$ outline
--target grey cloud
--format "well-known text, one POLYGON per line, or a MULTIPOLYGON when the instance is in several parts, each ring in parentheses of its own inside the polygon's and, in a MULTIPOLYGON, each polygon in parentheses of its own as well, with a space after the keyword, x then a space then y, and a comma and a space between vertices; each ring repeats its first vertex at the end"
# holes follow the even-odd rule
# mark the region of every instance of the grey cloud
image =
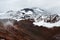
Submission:
POLYGON ((28 7, 37 7, 48 8, 56 6, 60 6, 60 0, 0 0, 0 11, 3 11, 1 12, 6 11, 11 9, 16 10, 17 10, 21 8, 28 7))

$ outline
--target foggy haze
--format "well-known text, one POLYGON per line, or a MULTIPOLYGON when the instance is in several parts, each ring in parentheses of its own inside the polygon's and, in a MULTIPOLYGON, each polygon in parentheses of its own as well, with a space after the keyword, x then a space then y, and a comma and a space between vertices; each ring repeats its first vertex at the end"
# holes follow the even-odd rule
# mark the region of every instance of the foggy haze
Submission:
POLYGON ((47 9, 48 8, 55 7, 57 7, 55 6, 60 7, 60 0, 0 0, 0 12, 2 12, 10 10, 20 10, 21 8, 30 7, 35 7, 46 8, 47 9))

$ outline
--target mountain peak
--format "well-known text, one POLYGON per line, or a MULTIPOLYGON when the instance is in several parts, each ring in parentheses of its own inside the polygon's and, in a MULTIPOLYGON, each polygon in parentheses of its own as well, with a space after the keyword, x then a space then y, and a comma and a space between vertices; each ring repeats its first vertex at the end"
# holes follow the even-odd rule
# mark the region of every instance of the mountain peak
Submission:
MULTIPOLYGON (((2 13, 0 14, 0 19, 13 19, 18 21, 20 21, 20 20, 25 20, 25 19, 33 19, 35 22, 37 22, 37 23, 40 22, 41 24, 39 24, 41 26, 42 24, 43 26, 47 26, 48 27, 48 25, 51 25, 52 26, 54 25, 54 26, 60 26, 60 24, 55 25, 55 24, 60 22, 60 15, 55 13, 56 14, 49 12, 48 10, 45 10, 37 7, 33 7, 33 8, 23 8, 24 9, 18 10, 18 11, 13 11, 13 10, 8 11, 6 13, 2 13), (47 24, 49 24, 47 25, 47 24)), ((33 22, 34 23, 34 22, 33 22)), ((36 24, 37 25, 37 24, 36 24)))

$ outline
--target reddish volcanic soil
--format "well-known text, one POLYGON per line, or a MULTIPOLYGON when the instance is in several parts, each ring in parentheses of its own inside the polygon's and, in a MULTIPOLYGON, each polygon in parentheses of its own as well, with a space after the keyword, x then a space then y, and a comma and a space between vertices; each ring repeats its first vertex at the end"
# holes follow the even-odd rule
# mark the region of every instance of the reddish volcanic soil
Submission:
POLYGON ((6 27, 5 28, 1 22, 0 24, 0 40, 2 39, 7 40, 60 40, 60 27, 48 28, 40 26, 40 27, 33 25, 33 20, 23 20, 19 21, 18 22, 16 21, 14 22, 14 26, 9 25, 6 27))

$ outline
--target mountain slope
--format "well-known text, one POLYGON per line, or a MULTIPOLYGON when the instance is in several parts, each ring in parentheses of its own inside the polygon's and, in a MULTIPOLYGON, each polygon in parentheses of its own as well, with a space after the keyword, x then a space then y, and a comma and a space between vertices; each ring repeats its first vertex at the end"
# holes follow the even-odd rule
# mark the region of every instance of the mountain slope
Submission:
MULTIPOLYGON (((16 22, 18 21, 14 21, 13 26, 9 25, 7 26, 3 26, 3 23, 2 25, 0 21, 0 31, 1 29, 0 33, 0 37, 1 39, 10 40, 60 40, 59 37, 60 39, 60 27, 49 28, 41 26, 40 27, 33 25, 33 21, 35 20, 22 20, 20 21, 16 22), (4 29, 4 27, 5 27, 5 28, 4 29), (56 39, 56 37, 57 37, 57 38, 56 39)), ((12 21, 13 21, 13 20, 12 19, 12 21)))

